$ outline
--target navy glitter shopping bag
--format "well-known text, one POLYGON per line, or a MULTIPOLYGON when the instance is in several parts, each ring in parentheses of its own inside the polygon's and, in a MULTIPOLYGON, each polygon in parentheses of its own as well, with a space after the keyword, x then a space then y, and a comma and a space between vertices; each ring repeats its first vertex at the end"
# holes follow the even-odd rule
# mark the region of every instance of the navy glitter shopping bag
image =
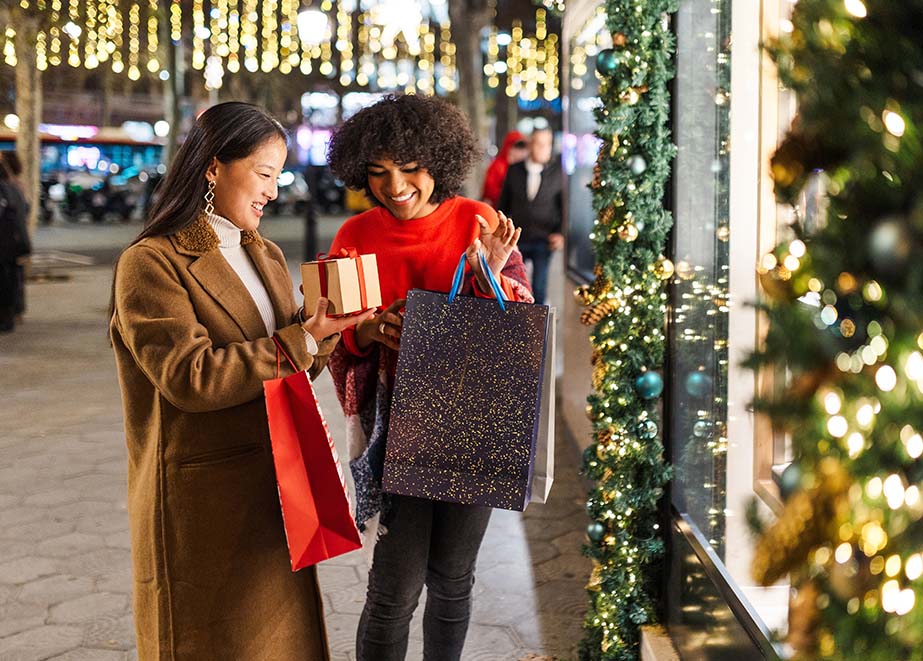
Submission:
MULTIPOLYGON (((549 306, 505 301, 499 285, 491 278, 496 299, 458 296, 466 261, 463 254, 449 294, 414 289, 408 293, 390 419, 383 480, 384 492, 445 501, 522 511, 529 501, 540 421, 543 388, 548 388, 545 364, 550 318, 549 306)), ((481 254, 483 269, 491 274, 481 254)))

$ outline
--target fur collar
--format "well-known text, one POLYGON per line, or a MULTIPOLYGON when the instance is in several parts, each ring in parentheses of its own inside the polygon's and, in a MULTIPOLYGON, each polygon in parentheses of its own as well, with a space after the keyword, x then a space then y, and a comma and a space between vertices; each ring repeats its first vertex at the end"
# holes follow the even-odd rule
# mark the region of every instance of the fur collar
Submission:
MULTIPOLYGON (((219 238, 207 221, 203 213, 194 222, 185 228, 175 233, 174 237, 177 244, 188 251, 198 254, 202 254, 219 249, 219 238)), ((242 231, 241 246, 253 243, 260 245, 264 244, 262 238, 257 231, 242 231)))

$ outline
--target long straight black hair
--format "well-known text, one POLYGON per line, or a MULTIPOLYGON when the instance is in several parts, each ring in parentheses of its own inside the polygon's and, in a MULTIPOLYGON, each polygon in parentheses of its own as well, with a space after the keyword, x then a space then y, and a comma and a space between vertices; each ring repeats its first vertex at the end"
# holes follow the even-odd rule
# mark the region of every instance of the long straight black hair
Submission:
MULTIPOLYGON (((204 197, 208 188, 205 174, 215 158, 224 164, 245 158, 272 138, 280 138, 288 144, 288 134, 280 123, 263 109, 255 105, 241 102, 224 102, 208 108, 197 119, 185 140, 178 150, 166 176, 157 187, 160 194, 154 204, 141 232, 128 247, 150 237, 171 235, 184 229, 196 221, 203 211, 205 204, 204 197)), ((108 318, 114 313, 114 279, 108 318)))

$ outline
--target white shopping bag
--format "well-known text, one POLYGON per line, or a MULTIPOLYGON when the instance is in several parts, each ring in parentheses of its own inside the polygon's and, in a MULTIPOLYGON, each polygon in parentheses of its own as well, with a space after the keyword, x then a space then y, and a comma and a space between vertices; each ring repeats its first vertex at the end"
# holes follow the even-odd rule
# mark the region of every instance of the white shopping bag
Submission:
POLYGON ((555 423, 556 339, 556 309, 550 308, 545 343, 546 350, 542 388, 542 396, 539 421, 539 433, 537 438, 530 502, 547 503, 554 478, 555 423))

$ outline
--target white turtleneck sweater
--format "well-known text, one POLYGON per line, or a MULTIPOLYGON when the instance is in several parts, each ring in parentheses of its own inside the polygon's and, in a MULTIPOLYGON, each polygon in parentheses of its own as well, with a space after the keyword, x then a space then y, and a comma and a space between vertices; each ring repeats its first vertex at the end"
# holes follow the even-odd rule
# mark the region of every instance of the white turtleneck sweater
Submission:
MULTIPOLYGON (((215 214, 207 216, 207 221, 215 232, 219 240, 219 250, 245 286, 256 306, 269 336, 273 335, 277 331, 272 301, 260 276, 241 243, 241 229, 228 220, 215 214)), ((312 355, 316 355, 319 350, 315 339, 310 333, 305 332, 305 339, 308 351, 312 355)))

